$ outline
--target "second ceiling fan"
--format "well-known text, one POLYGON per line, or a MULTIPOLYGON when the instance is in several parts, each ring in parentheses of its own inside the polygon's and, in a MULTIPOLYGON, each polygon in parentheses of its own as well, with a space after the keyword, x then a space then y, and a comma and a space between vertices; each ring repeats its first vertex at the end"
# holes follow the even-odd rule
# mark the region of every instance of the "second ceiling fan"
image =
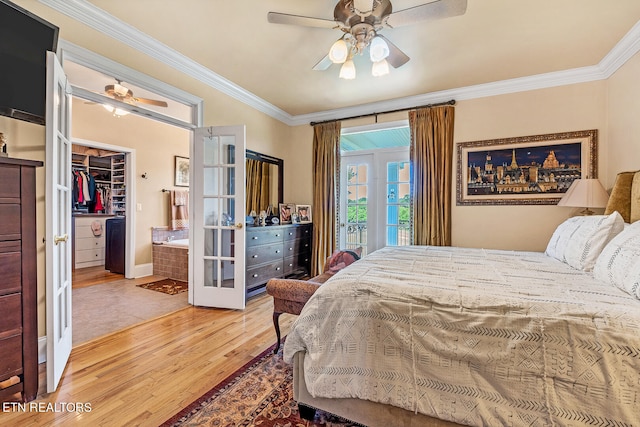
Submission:
POLYGON ((467 0, 437 0, 424 4, 395 12, 393 12, 390 0, 339 0, 335 7, 333 20, 273 12, 268 12, 268 22, 275 23, 333 29, 339 29, 345 34, 333 44, 328 54, 313 67, 314 70, 327 70, 332 63, 342 63, 340 77, 350 79, 355 78, 355 67, 352 60, 353 55, 362 54, 368 46, 370 58, 373 63, 372 74, 376 76, 387 74, 389 64, 395 68, 403 65, 411 59, 401 50, 379 32, 385 28, 394 28, 421 22, 461 15, 466 12, 467 0))

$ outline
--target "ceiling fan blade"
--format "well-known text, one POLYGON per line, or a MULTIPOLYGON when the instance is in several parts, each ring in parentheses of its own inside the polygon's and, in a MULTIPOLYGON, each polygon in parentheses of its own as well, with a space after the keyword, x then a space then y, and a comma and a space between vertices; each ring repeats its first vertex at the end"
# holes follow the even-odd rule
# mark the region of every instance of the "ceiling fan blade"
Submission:
POLYGON ((410 60, 410 57, 403 52, 395 45, 382 35, 378 33, 378 37, 381 37, 387 44, 389 48, 389 56, 386 58, 388 63, 394 67, 394 68, 398 68, 406 63, 410 60))
POLYGON ((150 99, 142 98, 133 98, 133 100, 139 103, 157 106, 162 107, 168 107, 168 106, 167 102, 163 101, 150 99))
POLYGON ((268 22, 272 23, 305 26, 309 27, 326 28, 330 29, 337 28, 338 26, 335 21, 326 19, 309 17, 273 12, 268 12, 268 22))
POLYGON ((461 15, 466 12, 467 4, 467 0, 437 0, 432 2, 406 9, 397 12, 391 13, 387 19, 387 25, 393 28, 420 22, 446 18, 461 15))
POLYGON ((329 57, 327 53, 312 69, 315 71, 323 71, 328 69, 333 63, 329 57))

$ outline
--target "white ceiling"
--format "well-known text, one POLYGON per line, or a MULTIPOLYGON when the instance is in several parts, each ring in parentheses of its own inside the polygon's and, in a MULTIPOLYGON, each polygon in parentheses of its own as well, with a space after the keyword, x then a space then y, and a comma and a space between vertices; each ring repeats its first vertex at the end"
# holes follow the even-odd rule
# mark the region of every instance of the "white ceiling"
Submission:
MULTIPOLYGON (((429 94, 447 94, 455 88, 474 87, 507 80, 598 66, 640 19, 640 0, 468 0, 467 12, 463 16, 383 30, 383 34, 411 58, 407 64, 382 77, 371 77, 368 57, 356 58, 358 75, 355 81, 338 79, 339 65, 334 65, 326 71, 313 71, 312 67, 325 55, 332 43, 342 35, 341 31, 267 23, 267 12, 272 11, 331 19, 336 0, 134 0, 72 0, 76 7, 80 4, 100 8, 118 20, 130 25, 175 51, 293 117, 308 116, 328 111, 401 99, 406 103, 422 99, 429 94)), ((429 0, 391 0, 395 11, 423 4, 429 0)), ((45 4, 62 2, 55 0, 40 0, 45 4)))

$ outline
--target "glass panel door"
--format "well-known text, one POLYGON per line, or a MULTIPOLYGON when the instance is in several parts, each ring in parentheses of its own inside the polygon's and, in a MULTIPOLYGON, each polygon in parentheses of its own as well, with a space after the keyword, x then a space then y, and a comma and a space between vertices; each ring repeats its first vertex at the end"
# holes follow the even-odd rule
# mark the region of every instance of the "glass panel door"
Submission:
POLYGON ((196 130, 191 163, 192 173, 192 184, 190 190, 193 195, 193 224, 191 228, 190 273, 190 291, 190 301, 195 305, 225 308, 243 309, 245 305, 245 245, 244 213, 245 209, 245 126, 211 127, 196 130))
POLYGON ((368 231, 372 224, 375 224, 375 206, 372 195, 376 187, 372 181, 372 155, 360 155, 356 156, 342 156, 342 177, 340 235, 341 248, 350 249, 362 247, 362 256, 376 249, 375 243, 368 235, 368 231))
POLYGON ((410 244, 410 175, 410 161, 392 161, 386 163, 386 170, 387 174, 386 185, 386 246, 402 246, 410 244))

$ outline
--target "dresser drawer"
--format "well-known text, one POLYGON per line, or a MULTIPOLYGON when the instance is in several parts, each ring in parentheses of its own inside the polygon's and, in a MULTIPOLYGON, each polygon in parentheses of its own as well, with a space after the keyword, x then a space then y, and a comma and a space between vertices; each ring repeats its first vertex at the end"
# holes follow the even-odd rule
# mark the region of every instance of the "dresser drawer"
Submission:
POLYGON ((22 293, 16 293, 14 294, 0 296, 0 317, 0 339, 21 334, 22 330, 22 305, 21 301, 22 293))
POLYGON ((269 262, 281 260, 283 255, 283 244, 280 242, 260 246, 250 247, 246 248, 246 266, 249 267, 269 262))
POLYGON ((311 243, 310 239, 303 238, 305 239, 298 239, 291 241, 285 243, 284 248, 284 256, 287 257, 299 253, 305 253, 311 251, 311 243))
POLYGON ((260 245, 281 242, 283 241, 283 237, 284 231, 279 228, 273 228, 263 227, 265 228, 253 229, 247 229, 246 238, 246 244, 247 248, 258 245, 260 245))
POLYGON ((265 282, 272 278, 283 277, 283 262, 281 258, 279 261, 274 262, 258 267, 247 269, 245 282, 247 287, 249 288, 256 284, 260 284, 265 282))
POLYGON ((310 225, 300 225, 287 228, 284 233, 284 238, 285 242, 290 241, 297 239, 304 238, 311 238, 311 231, 312 229, 310 225))
POLYGON ((85 262, 102 261, 104 260, 104 248, 100 248, 98 249, 82 250, 76 251, 75 260, 76 264, 85 262))
POLYGON ((22 334, 16 335, 0 340, 0 380, 3 380, 15 375, 20 375, 22 372, 22 334))
POLYGON ((16 240, 21 238, 21 213, 20 204, 10 203, 12 204, 0 204, 0 240, 16 240))
POLYGON ((7 198, 20 198, 20 166, 3 166, 0 170, 0 181, 3 185, 0 185, 0 199, 7 198))
POLYGON ((284 259, 284 272, 285 276, 304 270, 308 273, 310 264, 310 252, 296 256, 288 257, 284 259))
POLYGON ((4 249, 12 249, 10 245, 17 246, 14 250, 19 250, 19 241, 17 242, 0 242, 0 295, 2 295, 21 291, 21 252, 3 252, 4 249))
POLYGON ((77 251, 82 250, 92 249, 105 248, 105 240, 103 236, 99 238, 76 238, 75 243, 75 248, 77 251))

